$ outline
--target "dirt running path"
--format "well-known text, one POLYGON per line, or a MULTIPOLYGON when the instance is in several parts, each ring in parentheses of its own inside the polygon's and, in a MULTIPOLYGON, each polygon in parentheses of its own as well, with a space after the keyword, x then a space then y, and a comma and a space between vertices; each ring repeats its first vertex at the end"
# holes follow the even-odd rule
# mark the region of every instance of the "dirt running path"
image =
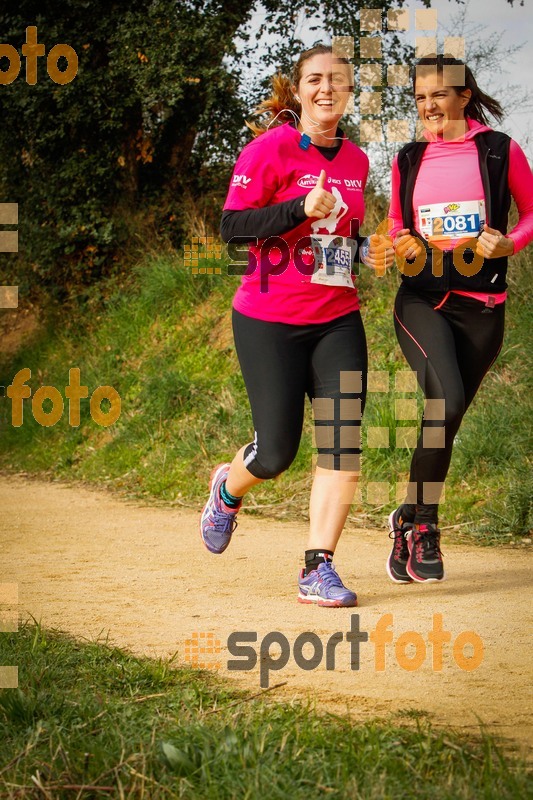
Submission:
MULTIPOLYGON (((311 694, 331 710, 349 710, 354 717, 385 716, 406 708, 430 711, 436 722, 476 731, 480 719, 494 732, 525 744, 532 741, 531 657, 527 647, 530 616, 529 575, 532 557, 526 550, 472 548, 444 541, 447 580, 441 584, 400 586, 390 583, 383 570, 390 542, 384 530, 346 531, 336 553, 337 565, 347 585, 355 587, 361 600, 359 609, 324 609, 296 603, 295 580, 306 535, 305 525, 259 520, 241 513, 240 525, 229 550, 219 558, 205 551, 198 536, 198 514, 182 510, 142 507, 85 488, 0 477, 0 581, 19 583, 19 608, 24 616, 30 613, 45 624, 89 639, 108 635, 115 644, 152 656, 185 656, 185 642, 195 634, 212 634, 221 644, 221 654, 205 656, 210 664, 222 663, 218 673, 258 691, 260 686, 259 666, 249 671, 227 671, 227 638, 232 631, 258 631, 257 650, 268 631, 282 631, 292 648, 298 635, 312 630, 324 645, 324 658, 314 670, 299 669, 292 652, 285 668, 269 672, 270 685, 287 682, 271 695, 285 699, 311 694), (462 631, 473 631, 483 640, 484 658, 479 667, 469 672, 458 667, 450 644, 444 644, 442 671, 432 670, 432 647, 427 639, 435 614, 442 614, 443 627, 451 632, 452 644, 462 631), (354 669, 346 636, 353 612, 358 614, 361 631, 371 632, 382 615, 391 614, 393 642, 385 646, 385 671, 375 670, 375 647, 371 640, 360 644, 360 669, 354 669), (399 666, 404 651, 395 643, 406 630, 418 632, 417 653, 427 650, 424 662, 413 672, 399 666), (325 670, 327 640, 335 632, 345 633, 336 649, 335 670, 325 670)), ((313 656, 310 643, 303 648, 304 659, 313 656)), ((414 653, 413 644, 405 650, 406 658, 414 653)), ((463 652, 468 657, 475 651, 468 645, 463 652)), ((277 658, 279 647, 272 648, 271 658, 277 658)))

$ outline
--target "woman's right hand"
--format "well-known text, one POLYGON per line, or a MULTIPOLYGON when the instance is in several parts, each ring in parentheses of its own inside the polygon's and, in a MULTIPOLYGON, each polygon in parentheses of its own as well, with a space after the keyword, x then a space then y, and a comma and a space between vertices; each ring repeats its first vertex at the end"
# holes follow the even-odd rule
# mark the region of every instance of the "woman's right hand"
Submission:
POLYGON ((322 170, 316 185, 309 193, 306 197, 304 204, 304 208, 305 214, 309 217, 320 219, 324 218, 329 215, 335 204, 335 197, 324 188, 326 177, 326 171, 322 170))
POLYGON ((398 231, 394 240, 394 247, 397 254, 401 257, 407 259, 412 260, 418 257, 422 251, 422 246, 419 240, 412 236, 409 229, 403 229, 398 231))

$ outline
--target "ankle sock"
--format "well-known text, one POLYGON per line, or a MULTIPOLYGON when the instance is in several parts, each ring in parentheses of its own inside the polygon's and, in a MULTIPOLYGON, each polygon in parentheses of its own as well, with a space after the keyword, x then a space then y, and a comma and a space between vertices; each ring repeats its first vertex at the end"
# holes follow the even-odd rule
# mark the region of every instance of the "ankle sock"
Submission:
POLYGON ((237 497, 233 495, 227 490, 226 485, 226 480, 220 486, 220 496, 225 505, 232 509, 237 509, 240 505, 243 497, 237 497))
POLYGON ((334 553, 326 549, 305 550, 305 570, 304 575, 307 576, 312 571, 316 569, 320 563, 324 563, 326 561, 331 561, 333 557, 334 553))

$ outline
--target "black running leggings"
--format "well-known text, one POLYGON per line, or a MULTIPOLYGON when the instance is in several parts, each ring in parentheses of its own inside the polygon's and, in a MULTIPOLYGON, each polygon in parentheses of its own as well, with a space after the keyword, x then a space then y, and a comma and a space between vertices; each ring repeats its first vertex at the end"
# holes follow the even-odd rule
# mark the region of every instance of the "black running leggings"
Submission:
POLYGON ((301 438, 306 393, 312 402, 318 466, 334 470, 359 471, 361 444, 360 427, 366 393, 367 365, 366 339, 360 312, 352 312, 329 322, 304 326, 258 320, 233 310, 233 328, 236 348, 251 407, 255 436, 254 442, 245 447, 244 462, 251 474, 260 479, 273 478, 288 468, 296 456, 301 438))
POLYGON ((466 411, 473 399, 485 375, 501 349, 504 330, 505 302, 490 309, 481 301, 452 293, 441 308, 434 310, 443 298, 442 294, 418 294, 403 285, 398 292, 395 304, 394 319, 397 337, 403 352, 410 366, 417 374, 417 378, 427 400, 444 401, 426 405, 420 437, 412 459, 410 473, 410 491, 407 500, 408 505, 416 505, 416 522, 437 522, 439 498, 450 464, 454 439, 466 411))

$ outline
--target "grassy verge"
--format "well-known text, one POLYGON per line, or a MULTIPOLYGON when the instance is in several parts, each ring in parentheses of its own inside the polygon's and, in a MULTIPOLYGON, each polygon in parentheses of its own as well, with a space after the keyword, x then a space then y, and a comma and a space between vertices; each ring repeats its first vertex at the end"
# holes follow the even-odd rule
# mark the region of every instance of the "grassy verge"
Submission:
MULTIPOLYGON (((192 275, 175 253, 149 255, 138 264, 128 282, 92 288, 77 305, 49 312, 47 324, 10 359, 0 357, 0 385, 7 386, 20 368, 30 368, 33 393, 41 384, 56 387, 64 397, 70 367, 79 367, 90 396, 99 385, 111 385, 121 394, 122 414, 117 423, 106 429, 91 419, 88 400, 81 400, 81 425, 69 426, 67 403, 62 419, 52 427, 43 427, 33 419, 31 400, 24 400, 24 424, 18 428, 11 425, 11 402, 0 398, 0 468, 90 481, 145 500, 197 505, 204 500, 209 471, 217 461, 230 459, 238 447, 252 438, 252 424, 245 391, 233 349, 230 321, 231 299, 240 278, 228 276, 225 262, 201 261, 201 267, 222 267, 222 275, 192 275)), ((527 256, 521 253, 511 262, 506 341, 501 356, 487 377, 461 428, 447 483, 441 525, 458 525, 481 541, 519 542, 531 532, 533 485, 530 468, 532 395, 531 345, 532 313, 527 297, 527 256)), ((408 368, 395 339, 391 311, 399 277, 395 271, 380 280, 365 269, 358 278, 370 353, 370 368, 388 374, 389 392, 370 393, 363 426, 363 443, 369 427, 389 428, 390 447, 364 450, 362 502, 353 506, 352 522, 382 522, 395 502, 396 482, 407 478, 411 450, 396 445, 396 429, 416 423, 395 421, 395 400, 415 396, 421 416, 422 395, 395 391, 395 374, 408 368), (378 495, 370 499, 367 493, 368 483, 378 484, 378 495)), ((250 493, 247 503, 261 513, 306 518, 313 448, 309 413, 298 457, 287 473, 250 493)), ((44 400, 43 410, 51 408, 51 400, 44 400)))
POLYGON ((495 741, 485 734, 469 741, 450 731, 436 730, 424 716, 411 718, 411 724, 376 722, 357 725, 332 714, 320 714, 309 706, 277 704, 269 694, 255 699, 232 689, 213 674, 134 657, 107 644, 79 643, 61 634, 27 624, 17 633, 0 635, 0 663, 19 664, 19 689, 0 690, 0 796, 4 798, 103 798, 229 798, 336 798, 373 799, 399 797, 433 798, 525 798, 533 786, 525 765, 501 751, 495 741))

